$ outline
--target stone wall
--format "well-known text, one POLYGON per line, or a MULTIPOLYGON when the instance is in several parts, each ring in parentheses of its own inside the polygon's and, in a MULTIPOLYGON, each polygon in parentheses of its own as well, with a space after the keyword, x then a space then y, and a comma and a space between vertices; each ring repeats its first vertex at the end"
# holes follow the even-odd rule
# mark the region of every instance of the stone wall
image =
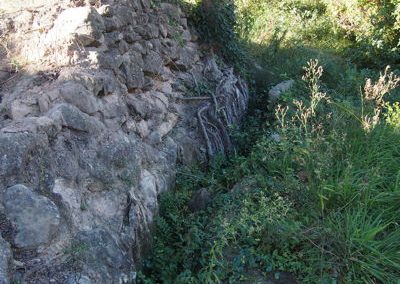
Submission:
POLYGON ((151 225, 158 208, 157 198, 159 194, 173 187, 177 166, 206 161, 218 152, 228 152, 232 146, 228 130, 229 126, 239 122, 247 109, 248 93, 246 84, 226 66, 217 65, 212 55, 200 50, 195 32, 189 29, 187 19, 179 7, 168 3, 155 4, 147 0, 97 1, 60 1, 56 3, 2 15, 0 21, 0 36, 7 47, 0 57, 2 65, 0 76, 0 247, 4 254, 0 259, 0 284, 15 281, 22 283, 134 283, 137 261, 148 243, 151 225))

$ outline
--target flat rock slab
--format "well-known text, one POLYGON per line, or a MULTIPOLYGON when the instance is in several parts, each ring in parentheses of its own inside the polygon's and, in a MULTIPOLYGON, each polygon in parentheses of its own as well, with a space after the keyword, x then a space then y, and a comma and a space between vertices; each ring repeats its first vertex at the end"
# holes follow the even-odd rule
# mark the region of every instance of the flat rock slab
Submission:
POLYGON ((2 201, 6 216, 16 228, 17 232, 13 241, 15 246, 22 249, 32 249, 48 244, 57 233, 60 223, 60 215, 57 207, 51 200, 34 192, 30 189, 23 185, 16 185, 9 188, 2 194, 2 201))

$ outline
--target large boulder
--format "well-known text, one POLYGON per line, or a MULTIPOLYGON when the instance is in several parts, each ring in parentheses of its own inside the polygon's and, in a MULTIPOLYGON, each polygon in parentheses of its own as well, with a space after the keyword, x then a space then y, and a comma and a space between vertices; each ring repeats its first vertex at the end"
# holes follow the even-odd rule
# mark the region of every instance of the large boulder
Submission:
POLYGON ((44 149, 48 143, 45 137, 36 133, 29 133, 26 129, 25 131, 16 133, 6 133, 0 132, 0 182, 5 186, 10 186, 16 183, 25 181, 26 180, 33 180, 38 178, 38 174, 36 170, 39 164, 46 165, 45 156, 45 151, 44 149), (38 159, 32 159, 33 156, 38 156, 38 159))
POLYGON ((58 232, 60 225, 60 214, 55 204, 47 198, 36 193, 32 190, 23 185, 16 185, 9 188, 0 196, 2 197, 1 201, 4 207, 5 215, 11 222, 16 229, 16 233, 13 240, 14 245, 18 248, 23 249, 34 249, 40 246, 49 244, 58 232))
POLYGON ((104 229, 96 228, 96 229, 78 232, 74 239, 72 246, 72 250, 78 250, 77 254, 73 255, 74 261, 79 262, 75 265, 80 266, 78 270, 83 270, 92 281, 92 283, 103 283, 102 279, 110 279, 110 283, 131 283, 135 280, 133 275, 129 275, 120 273, 121 270, 128 271, 133 271, 132 263, 129 257, 129 252, 124 252, 111 234, 104 229))

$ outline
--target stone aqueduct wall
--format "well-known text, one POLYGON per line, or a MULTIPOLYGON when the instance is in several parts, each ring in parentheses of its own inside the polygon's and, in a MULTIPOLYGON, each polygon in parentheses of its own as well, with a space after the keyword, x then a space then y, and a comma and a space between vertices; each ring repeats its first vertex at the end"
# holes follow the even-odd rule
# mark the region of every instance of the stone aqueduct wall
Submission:
POLYGON ((61 1, 2 15, 0 21, 0 37, 6 40, 7 52, 2 53, 0 77, 0 247, 0 283, 9 283, 13 280, 23 283, 134 283, 137 262, 148 239, 153 217, 157 212, 157 195, 173 187, 177 165, 205 161, 217 152, 228 151, 231 145, 227 126, 239 122, 247 107, 248 95, 246 84, 225 66, 218 66, 213 58, 199 49, 196 33, 188 28, 186 17, 177 6, 165 3, 155 5, 146 0, 98 1, 61 1))

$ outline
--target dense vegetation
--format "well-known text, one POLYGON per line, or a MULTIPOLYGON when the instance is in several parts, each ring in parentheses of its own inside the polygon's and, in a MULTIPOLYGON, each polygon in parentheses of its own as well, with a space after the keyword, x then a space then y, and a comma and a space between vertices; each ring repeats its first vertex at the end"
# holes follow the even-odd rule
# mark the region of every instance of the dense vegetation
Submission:
POLYGON ((179 175, 176 189, 161 196, 160 216, 157 218, 152 252, 144 264, 138 280, 143 283, 266 283, 267 278, 271 280, 289 277, 284 283, 294 283, 293 277, 303 283, 400 283, 400 108, 399 99, 400 31, 400 2, 396 0, 371 1, 357 0, 237 0, 233 3, 224 0, 214 1, 214 25, 205 25, 204 6, 192 4, 184 6, 191 12, 193 22, 202 33, 203 38, 215 46, 219 55, 235 64, 237 68, 252 84, 253 97, 249 115, 240 130, 234 131, 238 149, 231 157, 215 159, 208 169, 182 169, 179 175), (187 207, 194 191, 205 186, 214 195, 208 209, 192 213, 187 207), (293 88, 283 94, 277 102, 268 104, 267 90, 276 83, 289 78, 295 80, 293 88))

